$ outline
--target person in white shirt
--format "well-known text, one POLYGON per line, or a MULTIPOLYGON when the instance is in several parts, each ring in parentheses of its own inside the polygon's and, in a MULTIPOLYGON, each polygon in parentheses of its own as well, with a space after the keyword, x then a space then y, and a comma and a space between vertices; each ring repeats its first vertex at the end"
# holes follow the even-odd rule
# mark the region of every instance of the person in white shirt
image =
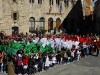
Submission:
POLYGON ((88 47, 84 41, 83 46, 83 50, 85 58, 87 55, 87 47, 88 47))
POLYGON ((46 59, 45 66, 45 70, 47 70, 49 68, 50 64, 49 58, 47 54, 46 59))
POLYGON ((79 49, 77 51, 77 61, 79 61, 81 53, 79 49))

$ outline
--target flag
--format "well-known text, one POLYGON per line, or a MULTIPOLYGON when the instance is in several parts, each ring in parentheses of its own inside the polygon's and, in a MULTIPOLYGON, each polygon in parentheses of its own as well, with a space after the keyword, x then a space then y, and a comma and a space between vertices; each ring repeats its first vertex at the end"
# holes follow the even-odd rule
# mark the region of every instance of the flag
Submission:
POLYGON ((50 5, 49 12, 50 14, 52 10, 52 5, 50 5))
POLYGON ((62 2, 60 5, 60 15, 62 11, 62 2))

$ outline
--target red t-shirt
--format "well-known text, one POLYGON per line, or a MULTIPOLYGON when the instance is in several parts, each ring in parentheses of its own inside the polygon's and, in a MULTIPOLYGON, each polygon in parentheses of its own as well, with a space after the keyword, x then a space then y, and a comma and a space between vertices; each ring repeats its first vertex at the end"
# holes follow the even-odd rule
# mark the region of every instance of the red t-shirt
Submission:
POLYGON ((91 39, 89 39, 89 44, 93 44, 95 42, 91 39))
POLYGON ((82 38, 82 37, 78 40, 82 43, 86 42, 85 41, 85 38, 82 38))
POLYGON ((26 59, 23 59, 23 65, 28 65, 28 58, 24 58, 26 59))

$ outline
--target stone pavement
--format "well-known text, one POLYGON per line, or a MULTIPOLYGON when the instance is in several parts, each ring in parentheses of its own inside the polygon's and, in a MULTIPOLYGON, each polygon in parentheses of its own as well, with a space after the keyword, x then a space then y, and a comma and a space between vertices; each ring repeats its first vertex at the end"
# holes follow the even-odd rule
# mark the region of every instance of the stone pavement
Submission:
MULTIPOLYGON (((49 70, 38 73, 34 74, 37 75, 100 75, 100 55, 97 57, 93 56, 89 56, 86 58, 81 58, 80 61, 74 61, 73 63, 61 65, 57 65, 52 68, 49 69, 49 70)), ((0 73, 0 75, 8 75, 6 74, 0 73)))

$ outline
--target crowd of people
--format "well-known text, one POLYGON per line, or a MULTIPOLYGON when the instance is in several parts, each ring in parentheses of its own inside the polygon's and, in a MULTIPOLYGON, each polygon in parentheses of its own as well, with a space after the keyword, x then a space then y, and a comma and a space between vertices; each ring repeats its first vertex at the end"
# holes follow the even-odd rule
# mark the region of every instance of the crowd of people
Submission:
POLYGON ((6 72, 10 75, 19 74, 17 75, 24 74, 32 74, 38 72, 40 72, 44 70, 48 70, 51 67, 55 66, 57 64, 68 64, 76 60, 77 61, 79 61, 80 58, 84 58, 90 55, 98 56, 100 48, 100 36, 94 35, 93 34, 87 35, 76 35, 70 34, 52 35, 53 34, 37 36, 33 35, 25 34, 25 36, 22 32, 20 35, 16 36, 6 36, 2 38, 1 36, 0 41, 0 45, 8 45, 8 42, 9 40, 15 42, 20 42, 25 41, 27 45, 28 44, 40 42, 44 43, 41 46, 45 48, 45 46, 49 44, 52 48, 52 50, 50 52, 46 51, 47 52, 42 52, 40 51, 40 47, 36 48, 38 49, 38 52, 36 53, 33 52, 32 54, 25 55, 24 50, 23 48, 18 50, 15 55, 9 54, 6 52, 2 50, 0 50, 0 72, 6 72))

